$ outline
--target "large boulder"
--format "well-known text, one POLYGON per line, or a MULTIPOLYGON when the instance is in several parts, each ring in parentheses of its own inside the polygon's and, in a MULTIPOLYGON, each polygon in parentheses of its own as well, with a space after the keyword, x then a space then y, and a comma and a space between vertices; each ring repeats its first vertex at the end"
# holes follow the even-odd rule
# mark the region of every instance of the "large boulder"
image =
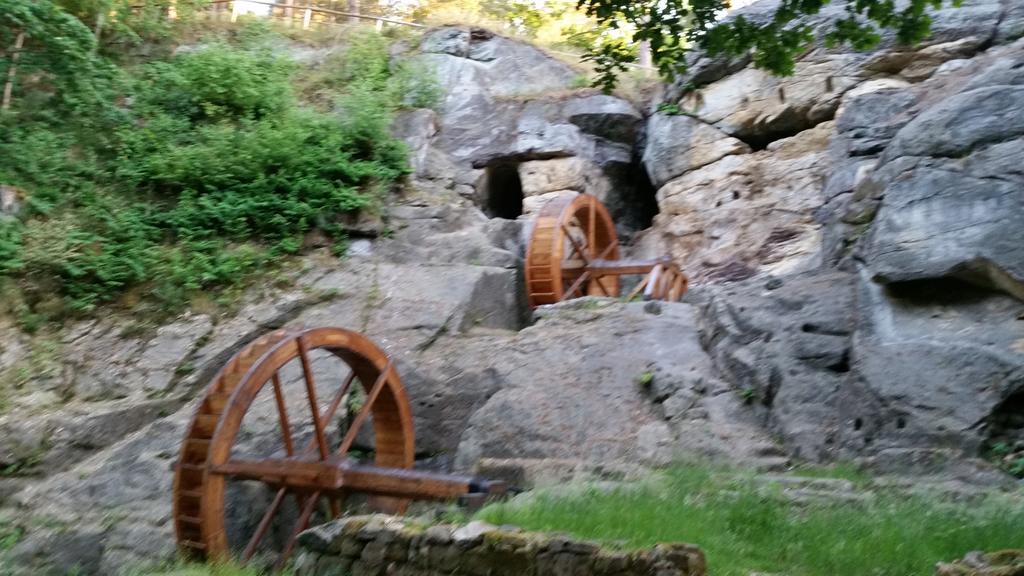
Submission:
POLYGON ((643 154, 643 162, 652 183, 659 188, 685 173, 702 167, 717 161, 728 155, 750 153, 749 146, 708 124, 690 116, 659 114, 652 115, 647 125, 647 140, 643 154))
POLYGON ((635 463, 664 464, 681 457, 712 456, 753 465, 776 462, 780 453, 743 410, 741 399, 716 379, 697 337, 695 310, 689 304, 621 303, 597 299, 583 299, 540 309, 537 323, 501 343, 491 339, 446 342, 448 346, 458 346, 461 355, 449 347, 446 359, 467 371, 478 365, 490 366, 491 376, 501 382, 495 394, 472 415, 460 442, 457 462, 467 466, 482 459, 549 459, 595 463, 605 466, 635 463))
POLYGON ((780 437, 791 454, 805 460, 826 461, 834 458, 839 441, 839 393, 849 382, 851 367, 851 338, 855 325, 854 292, 850 275, 840 272, 824 272, 774 278, 761 278, 709 289, 703 308, 701 327, 702 341, 725 380, 732 386, 734 393, 743 397, 765 426, 780 437))
POLYGON ((699 280, 739 280, 760 273, 784 273, 816 266, 820 257, 820 226, 814 215, 822 203, 821 190, 830 166, 828 147, 832 132, 830 122, 775 143, 765 151, 727 156, 669 181, 657 192, 659 211, 645 241, 650 256, 668 253, 693 277, 699 280))
POLYGON ((1024 303, 1011 297, 953 279, 936 278, 883 286, 871 281, 866 272, 860 275, 858 291, 858 324, 852 350, 853 367, 858 377, 847 388, 842 406, 845 452, 882 456, 911 449, 955 448, 968 457, 986 455, 991 440, 1020 433, 1006 427, 1020 425, 1004 418, 1024 394, 1024 308, 1024 303))

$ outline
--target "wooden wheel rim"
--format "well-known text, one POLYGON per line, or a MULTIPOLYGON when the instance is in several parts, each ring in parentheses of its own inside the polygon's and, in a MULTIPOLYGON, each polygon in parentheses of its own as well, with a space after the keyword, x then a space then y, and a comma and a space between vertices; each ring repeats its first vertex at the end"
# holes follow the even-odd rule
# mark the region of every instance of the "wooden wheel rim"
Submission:
POLYGON ((575 253, 566 231, 575 219, 587 240, 584 249, 590 259, 618 260, 620 256, 617 236, 611 216, 600 201, 588 194, 566 195, 556 197, 545 204, 537 216, 527 249, 525 272, 529 302, 532 307, 559 302, 577 293, 595 295, 619 296, 619 281, 618 276, 604 276, 599 279, 589 278, 570 294, 566 293, 579 275, 569 275, 563 268, 564 261, 575 253))
MULTIPOLYGON (((227 477, 210 470, 228 462, 245 414, 259 393, 286 364, 313 350, 326 350, 346 363, 367 394, 379 378, 384 378, 379 394, 369 403, 369 413, 372 417, 375 441, 375 465, 411 469, 414 461, 414 436, 411 411, 405 390, 387 355, 371 341, 358 333, 338 328, 319 328, 300 332, 275 332, 243 348, 214 379, 194 416, 180 454, 174 484, 174 516, 179 545, 183 551, 208 559, 222 559, 230 554, 225 524, 224 502, 227 477), (216 427, 205 444, 205 453, 197 453, 195 445, 203 445, 211 417, 216 417, 216 427), (220 413, 214 410, 217 398, 231 394, 220 413), (231 374, 244 373, 233 387, 231 374), (199 487, 195 486, 198 472, 199 487)), ((388 502, 392 511, 401 511, 409 501, 392 499, 388 502)))

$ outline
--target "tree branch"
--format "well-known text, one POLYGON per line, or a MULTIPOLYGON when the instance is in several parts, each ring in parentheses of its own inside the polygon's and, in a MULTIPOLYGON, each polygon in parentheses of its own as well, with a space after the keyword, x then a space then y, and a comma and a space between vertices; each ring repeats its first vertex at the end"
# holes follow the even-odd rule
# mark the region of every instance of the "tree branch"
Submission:
POLYGON ((16 38, 14 47, 11 53, 11 62, 7 73, 7 77, 3 92, 2 103, 0 106, 0 110, 6 111, 10 108, 13 90, 13 85, 16 77, 18 60, 19 60, 25 39, 25 31, 20 31, 16 38))

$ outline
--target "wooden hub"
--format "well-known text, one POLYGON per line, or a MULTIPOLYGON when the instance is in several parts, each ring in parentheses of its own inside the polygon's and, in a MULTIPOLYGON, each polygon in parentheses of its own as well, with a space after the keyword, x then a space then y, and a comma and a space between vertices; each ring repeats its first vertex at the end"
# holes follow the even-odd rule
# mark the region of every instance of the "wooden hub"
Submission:
POLYGON ((543 206, 536 220, 527 248, 525 271, 528 298, 532 307, 560 302, 566 299, 589 295, 596 296, 619 297, 621 275, 647 275, 628 297, 633 298, 642 291, 645 299, 679 301, 688 288, 688 279, 670 259, 648 260, 622 260, 613 221, 605 206, 593 196, 587 194, 573 195, 565 194, 554 197, 543 206))
MULTIPOLYGON (((174 524, 180 551, 198 559, 221 560, 236 553, 244 563, 255 555, 272 556, 279 567, 291 554, 298 534, 315 521, 340 517, 349 494, 368 494, 370 507, 395 514, 404 511, 410 499, 448 499, 471 494, 503 491, 503 485, 465 477, 413 471, 414 437, 411 411, 404 387, 388 356, 362 335, 336 327, 299 331, 277 331, 256 340, 238 352, 212 380, 187 430, 176 468, 174 486, 174 524), (272 495, 261 515, 227 509, 234 483, 269 487, 272 495), (264 435, 253 434, 246 424, 252 418, 264 435), (240 514, 259 519, 255 522, 233 522, 240 514), (341 374, 330 374, 330 366, 345 368, 341 374), (356 446, 364 446, 362 459, 356 453, 356 446), (372 446, 372 456, 365 456, 366 446, 372 446)), ((253 507, 252 500, 243 502, 247 510, 253 507)))

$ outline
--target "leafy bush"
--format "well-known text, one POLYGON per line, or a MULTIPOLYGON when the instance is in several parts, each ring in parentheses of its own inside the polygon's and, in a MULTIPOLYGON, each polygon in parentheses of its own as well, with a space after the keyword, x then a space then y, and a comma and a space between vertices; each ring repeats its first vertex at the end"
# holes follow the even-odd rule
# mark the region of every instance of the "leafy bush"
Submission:
POLYGON ((143 72, 143 80, 138 87, 139 99, 143 109, 153 108, 181 119, 193 121, 247 118, 256 118, 285 111, 293 104, 291 91, 288 82, 294 67, 293 63, 266 50, 236 50, 224 44, 217 43, 179 56, 167 62, 157 62, 146 67, 143 72))
POLYGON ((21 228, 20 223, 7 221, 0 221, 0 275, 10 273, 16 271, 21 268, 22 264, 20 254, 22 246, 21 241, 21 228))
POLYGON ((293 88, 298 67, 269 50, 266 30, 240 33, 240 45, 218 41, 162 61, 139 66, 109 84, 125 90, 121 108, 112 105, 90 124, 54 121, 60 114, 23 114, 0 119, 0 182, 27 189, 30 201, 23 221, 0 222, 0 276, 12 277, 26 294, 30 315, 89 311, 130 291, 151 293, 168 312, 184 304, 192 292, 231 286, 284 255, 299 251, 304 233, 318 228, 343 244, 345 215, 361 209, 374 209, 382 191, 406 172, 406 150, 388 131, 394 110, 402 104, 416 71, 390 65, 386 42, 375 35, 355 42, 339 64, 342 73, 331 79, 335 105, 318 111, 302 105, 293 88))

